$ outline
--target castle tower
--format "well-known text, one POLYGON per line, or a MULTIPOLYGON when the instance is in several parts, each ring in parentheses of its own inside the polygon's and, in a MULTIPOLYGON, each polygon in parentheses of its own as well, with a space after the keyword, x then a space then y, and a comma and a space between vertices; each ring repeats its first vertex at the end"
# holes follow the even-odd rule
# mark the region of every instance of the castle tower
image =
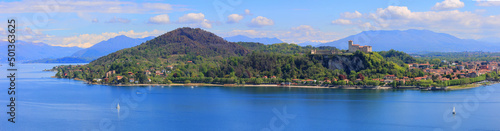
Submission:
POLYGON ((353 42, 354 41, 350 40, 348 42, 348 52, 352 52, 354 50, 352 46, 353 46, 353 42))

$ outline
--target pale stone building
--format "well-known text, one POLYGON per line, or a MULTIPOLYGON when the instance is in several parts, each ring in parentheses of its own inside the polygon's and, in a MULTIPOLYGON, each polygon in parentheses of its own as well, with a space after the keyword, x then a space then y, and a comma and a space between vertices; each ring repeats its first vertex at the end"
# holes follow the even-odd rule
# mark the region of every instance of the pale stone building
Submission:
POLYGON ((348 45, 348 53, 353 53, 357 51, 358 50, 363 51, 361 52, 367 53, 372 52, 372 47, 370 46, 361 46, 357 44, 353 44, 353 42, 354 41, 350 40, 348 42, 349 47, 348 45))

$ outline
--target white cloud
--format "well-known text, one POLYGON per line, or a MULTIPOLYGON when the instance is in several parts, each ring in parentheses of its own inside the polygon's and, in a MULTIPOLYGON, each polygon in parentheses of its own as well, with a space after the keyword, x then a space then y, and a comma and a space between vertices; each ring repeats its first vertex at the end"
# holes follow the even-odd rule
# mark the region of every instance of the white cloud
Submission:
POLYGON ((129 23, 132 21, 129 19, 116 17, 116 16, 111 19, 105 22, 108 23, 129 23))
POLYGON ((483 9, 477 9, 473 12, 478 13, 479 13, 479 14, 487 12, 487 10, 483 9))
POLYGON ((442 2, 438 3, 437 2, 433 8, 432 6, 432 10, 448 10, 460 8, 464 7, 464 3, 459 0, 445 0, 442 2))
POLYGON ((390 6, 384 9, 380 8, 378 8, 376 12, 378 16, 382 17, 380 18, 390 19, 394 19, 407 18, 411 17, 412 13, 407 7, 403 6, 390 6))
POLYGON ((244 18, 242 17, 244 16, 237 14, 232 14, 228 16, 227 24, 228 23, 237 23, 244 18))
POLYGON ((492 1, 482 0, 478 0, 476 3, 477 6, 500 6, 500 1, 492 1))
MULTIPOLYGON (((345 19, 347 20, 351 20, 352 24, 358 27, 360 31, 367 30, 395 30, 418 29, 426 29, 451 34, 461 38, 470 39, 475 39, 496 34, 500 28, 500 15, 485 16, 473 12, 467 11, 452 10, 446 11, 436 11, 414 12, 404 6, 389 6, 386 8, 380 8, 375 11, 377 12, 362 14, 362 18, 357 18, 355 23, 352 19, 345 19)), ((334 22, 337 23, 341 23, 341 20, 334 22)))
POLYGON ((166 14, 161 14, 163 15, 159 15, 152 17, 150 17, 148 23, 157 24, 166 24, 170 22, 169 16, 166 14))
POLYGON ((341 17, 346 18, 350 18, 351 19, 356 18, 360 18, 362 15, 360 12, 356 11, 352 13, 350 12, 346 12, 341 14, 341 17))
POLYGON ((84 12, 91 13, 89 12, 104 13, 168 13, 174 10, 186 10, 184 9, 175 9, 172 5, 163 3, 139 3, 124 1, 107 0, 97 1, 68 0, 62 1, 42 1, 24 0, 22 1, 4 2, 0 2, 3 10, 0 13, 37 13, 41 12, 54 13, 62 12, 63 13, 73 13, 84 12))
POLYGON ((252 15, 249 9, 245 9, 245 11, 244 15, 252 15))
POLYGON ((204 28, 212 28, 212 26, 209 20, 205 19, 204 18, 203 22, 200 23, 200 26, 204 28))
MULTIPOLYGON (((39 30, 34 30, 29 27, 26 27, 16 26, 16 40, 26 41, 38 43, 43 41, 43 39, 54 37, 46 34, 44 34, 39 30)), ((8 31, 3 28, 0 28, 0 35, 5 36, 3 35, 8 35, 8 31)), ((7 41, 7 37, 3 38, 0 38, 1 41, 7 41)), ((47 30, 61 30, 59 29, 44 29, 47 30)))
POLYGON ((16 29, 16 37, 19 37, 15 39, 26 41, 35 42, 42 42, 42 39, 39 38, 49 38, 54 36, 51 36, 44 34, 39 30, 33 30, 29 27, 25 27, 24 29, 16 29))
POLYGON ((170 4, 158 3, 144 3, 143 6, 143 8, 154 9, 163 11, 167 11, 172 10, 172 6, 170 4))
POLYGON ((179 18, 178 22, 181 23, 185 24, 189 24, 191 26, 195 27, 212 28, 212 26, 209 20, 205 19, 205 15, 202 13, 189 13, 179 18))
POLYGON ((205 16, 204 14, 200 13, 189 13, 179 18, 179 22, 184 23, 195 23, 202 22, 204 20, 205 16))
POLYGON ((353 23, 349 20, 345 19, 338 19, 333 21, 330 23, 334 24, 345 25, 349 25, 353 23))
POLYGON ((249 26, 254 27, 260 27, 274 25, 274 21, 265 17, 259 16, 251 20, 250 24, 249 25, 249 26))

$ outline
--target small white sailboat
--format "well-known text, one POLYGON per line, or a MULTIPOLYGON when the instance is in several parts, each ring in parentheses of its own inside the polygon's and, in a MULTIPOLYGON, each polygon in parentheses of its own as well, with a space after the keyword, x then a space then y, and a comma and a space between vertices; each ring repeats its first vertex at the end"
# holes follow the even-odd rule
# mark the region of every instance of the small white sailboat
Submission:
POLYGON ((117 110, 120 110, 120 106, 118 102, 116 109, 117 107, 117 110))
POLYGON ((452 114, 456 114, 455 109, 455 107, 453 107, 453 109, 452 114))

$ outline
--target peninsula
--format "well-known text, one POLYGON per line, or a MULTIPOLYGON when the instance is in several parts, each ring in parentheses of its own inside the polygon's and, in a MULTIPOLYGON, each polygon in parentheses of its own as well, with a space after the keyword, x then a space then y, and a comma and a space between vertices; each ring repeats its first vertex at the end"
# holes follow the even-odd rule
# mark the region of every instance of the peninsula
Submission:
POLYGON ((56 78, 70 78, 83 80, 97 84, 124 85, 188 84, 243 85, 269 85, 298 87, 303 86, 315 86, 339 88, 377 88, 381 86, 396 88, 443 89, 450 86, 458 88, 465 86, 457 86, 477 83, 487 80, 494 81, 498 80, 498 67, 500 63, 492 61, 472 61, 468 62, 456 61, 451 62, 437 59, 428 60, 415 58, 403 52, 393 50, 376 52, 372 51, 372 47, 356 45, 352 40, 345 43, 349 45, 349 50, 340 50, 334 47, 314 47, 310 46, 302 47, 295 44, 281 43, 269 45, 250 42, 229 42, 210 32, 201 29, 184 27, 169 32, 134 47, 121 50, 99 58, 86 65, 57 66, 52 69, 57 71, 56 78))

